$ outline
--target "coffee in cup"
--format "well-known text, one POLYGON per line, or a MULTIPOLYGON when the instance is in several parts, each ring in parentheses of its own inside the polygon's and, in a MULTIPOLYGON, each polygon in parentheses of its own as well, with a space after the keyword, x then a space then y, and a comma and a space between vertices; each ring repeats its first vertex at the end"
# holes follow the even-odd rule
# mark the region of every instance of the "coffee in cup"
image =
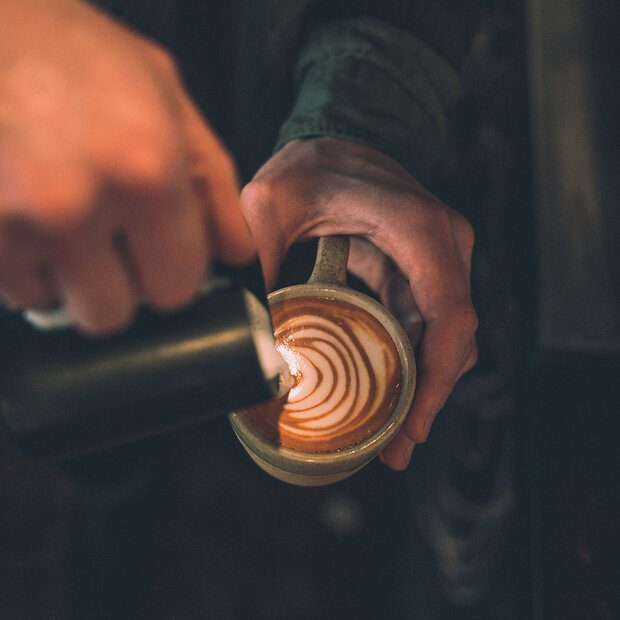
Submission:
POLYGON ((345 285, 349 241, 346 237, 320 238, 314 271, 306 284, 292 286, 273 292, 268 296, 274 327, 277 349, 288 364, 292 380, 279 399, 228 414, 233 429, 249 456, 265 471, 276 478, 296 485, 313 486, 329 484, 350 476, 368 463, 391 441, 407 417, 414 395, 416 374, 415 361, 410 341, 397 320, 377 301, 345 285))
POLYGON ((330 453, 352 447, 371 437, 389 418, 398 400, 402 378, 402 371, 398 352, 391 336, 379 320, 359 306, 334 299, 317 297, 295 297, 270 306, 277 350, 287 363, 292 376, 292 387, 282 398, 246 409, 244 414, 257 429, 280 446, 307 453, 330 453))

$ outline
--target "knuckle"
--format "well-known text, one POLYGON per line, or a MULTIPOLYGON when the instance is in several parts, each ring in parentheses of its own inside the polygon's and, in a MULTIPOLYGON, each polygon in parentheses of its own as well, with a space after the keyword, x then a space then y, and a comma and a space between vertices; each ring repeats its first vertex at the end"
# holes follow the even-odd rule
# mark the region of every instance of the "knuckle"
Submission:
POLYGON ((473 227, 467 218, 457 211, 451 208, 436 198, 430 196, 423 204, 426 213, 426 217, 430 228, 437 232, 450 236, 454 235, 465 242, 465 246, 473 247, 475 238, 475 233, 473 227))
POLYGON ((173 178, 174 160, 172 154, 163 142, 154 136, 142 135, 138 136, 129 136, 126 140, 118 164, 122 169, 123 176, 127 179, 130 185, 156 190, 162 190, 170 184, 173 178))
POLYGON ((432 425, 437 415, 444 405, 444 402, 438 402, 431 410, 427 417, 412 420, 410 425, 405 428, 405 433, 409 440, 415 444, 421 444, 426 442, 429 436, 432 425))
POLYGON ((273 193, 270 184, 259 181, 252 181, 245 186, 241 192, 240 206, 241 210, 245 215, 258 214, 262 213, 267 206, 272 203, 272 199, 273 193))
POLYGON ((95 171, 99 178, 117 183, 122 187, 151 188, 160 190, 171 184, 180 171, 182 164, 181 151, 177 134, 165 109, 161 106, 154 104, 141 110, 128 109, 136 104, 131 104, 108 122, 101 124, 94 139, 93 152, 95 171))
MULTIPOLYGON (((47 165, 41 165, 35 158, 27 157, 8 170, 7 178, 8 182, 2 189, 0 197, 0 228, 3 234, 23 238, 26 230, 34 231, 40 227, 57 226, 61 228, 79 221, 89 213, 95 201, 100 188, 98 181, 90 171, 67 160, 61 155, 47 165)), ((0 170, 0 177, 4 171, 0 170)))
POLYGON ((179 74, 178 65, 173 55, 164 47, 152 41, 148 41, 146 44, 146 48, 151 61, 160 71, 166 75, 177 77, 179 74))
POLYGON ((142 91, 136 93, 133 101, 125 101, 121 106, 101 112, 102 120, 94 130, 91 148, 97 173, 104 178, 109 175, 113 179, 131 185, 158 187, 169 182, 173 176, 181 171, 183 162, 181 138, 174 114, 162 100, 142 91))
POLYGON ((426 430, 423 422, 419 422, 412 426, 406 433, 407 438, 414 444, 420 444, 425 443, 428 438, 428 433, 426 430))
POLYGON ((460 309, 454 314, 453 320, 463 333, 474 335, 477 331, 479 324, 479 319, 475 310, 471 304, 468 304, 460 309))
POLYGON ((469 220, 460 214, 455 212, 454 221, 455 234, 464 241, 466 246, 471 249, 474 245, 475 241, 475 232, 473 227, 469 220))
POLYGON ((42 181, 38 186, 30 191, 24 209, 37 225, 50 232, 61 233, 71 231, 88 217, 94 206, 95 192, 79 186, 76 182, 59 183, 42 181))

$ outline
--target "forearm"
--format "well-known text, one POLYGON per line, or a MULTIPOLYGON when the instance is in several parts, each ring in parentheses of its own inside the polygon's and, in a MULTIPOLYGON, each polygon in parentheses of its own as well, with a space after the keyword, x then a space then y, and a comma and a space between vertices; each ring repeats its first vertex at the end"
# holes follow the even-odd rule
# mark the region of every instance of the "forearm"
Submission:
POLYGON ((309 36, 300 54, 295 75, 297 97, 289 117, 281 129, 277 148, 292 139, 330 135, 359 142, 388 154, 416 176, 424 176, 438 156, 446 133, 448 112, 460 95, 460 83, 455 71, 427 45, 403 30, 375 19, 366 17, 337 20, 317 27, 309 36))
POLYGON ((307 30, 311 31, 316 27, 336 19, 365 16, 375 18, 404 30, 425 43, 459 71, 472 45, 475 35, 483 21, 490 15, 497 4, 497 0, 344 0, 337 2, 330 0, 319 0, 313 4, 308 13, 307 30))

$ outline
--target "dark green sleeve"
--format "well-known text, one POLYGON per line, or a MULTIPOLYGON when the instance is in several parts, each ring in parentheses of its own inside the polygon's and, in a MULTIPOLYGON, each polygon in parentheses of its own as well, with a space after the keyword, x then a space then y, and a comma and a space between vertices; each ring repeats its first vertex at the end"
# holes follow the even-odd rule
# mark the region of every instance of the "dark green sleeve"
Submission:
POLYGON ((446 131, 448 112, 461 94, 460 82, 454 70, 426 44, 402 29, 372 18, 361 17, 333 21, 314 30, 301 50, 295 70, 296 100, 289 116, 280 129, 276 150, 292 139, 325 136, 345 138, 373 147, 391 156, 415 176, 424 176, 439 154, 446 131))

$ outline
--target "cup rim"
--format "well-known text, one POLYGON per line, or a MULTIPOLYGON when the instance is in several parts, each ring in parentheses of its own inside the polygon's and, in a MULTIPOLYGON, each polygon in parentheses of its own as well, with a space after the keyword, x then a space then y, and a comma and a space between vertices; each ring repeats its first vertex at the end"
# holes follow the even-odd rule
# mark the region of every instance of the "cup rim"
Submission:
POLYGON ((306 473, 309 467, 318 474, 325 470, 331 470, 336 463, 342 469, 358 467, 360 461, 369 456, 374 456, 400 429, 409 412, 415 391, 416 379, 416 364, 411 343, 403 328, 393 315, 382 305, 369 296, 348 287, 335 284, 314 283, 295 285, 276 290, 267 296, 270 306, 290 298, 307 297, 319 297, 335 299, 361 307, 367 311, 382 323, 394 341, 400 359, 402 380, 398 401, 386 422, 370 437, 357 444, 344 449, 326 453, 303 452, 280 446, 257 431, 245 417, 242 410, 231 412, 229 417, 234 430, 243 444, 251 446, 251 450, 259 457, 271 463, 277 462, 277 467, 291 473, 306 473))

